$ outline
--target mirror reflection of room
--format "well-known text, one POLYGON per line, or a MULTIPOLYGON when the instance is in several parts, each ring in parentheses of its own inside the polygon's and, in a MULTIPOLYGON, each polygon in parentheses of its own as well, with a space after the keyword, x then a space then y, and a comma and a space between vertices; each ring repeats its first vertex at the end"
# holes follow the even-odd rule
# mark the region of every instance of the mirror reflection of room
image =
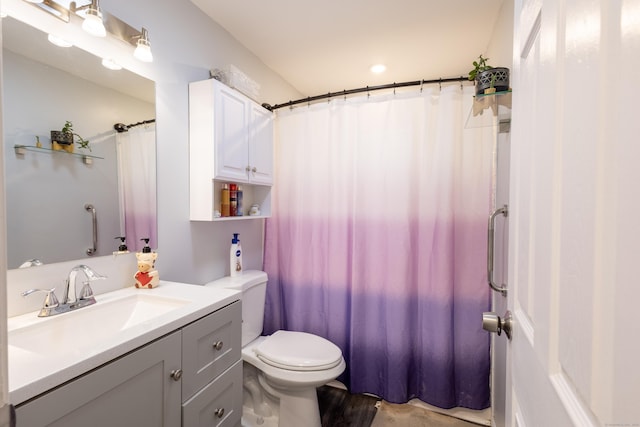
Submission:
POLYGON ((140 249, 142 236, 150 238, 153 246, 157 246, 155 170, 155 102, 154 83, 125 70, 109 70, 102 66, 99 59, 75 47, 62 48, 47 42, 45 34, 11 18, 4 18, 3 23, 3 50, 5 166, 7 213, 8 267, 15 268, 111 254, 118 246, 117 236, 127 236, 126 244, 132 250, 140 249), (52 142, 51 131, 62 130, 68 121, 72 126, 76 141, 70 146, 57 146, 52 142), (114 124, 125 124, 125 132, 116 132, 114 124), (83 148, 79 141, 89 141, 88 147, 83 148), (25 146, 27 150, 17 150, 14 146, 25 146))

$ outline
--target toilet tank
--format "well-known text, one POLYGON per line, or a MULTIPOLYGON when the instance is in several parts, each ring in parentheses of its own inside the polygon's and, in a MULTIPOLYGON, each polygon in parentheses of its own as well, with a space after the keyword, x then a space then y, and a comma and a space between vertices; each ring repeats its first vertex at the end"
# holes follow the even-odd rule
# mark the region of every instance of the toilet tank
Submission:
POLYGON ((205 284, 205 286, 212 287, 219 287, 237 290, 242 292, 242 347, 261 335, 263 329, 264 311, 267 281, 268 277, 265 272, 256 270, 246 270, 239 276, 233 277, 227 276, 217 280, 205 284))

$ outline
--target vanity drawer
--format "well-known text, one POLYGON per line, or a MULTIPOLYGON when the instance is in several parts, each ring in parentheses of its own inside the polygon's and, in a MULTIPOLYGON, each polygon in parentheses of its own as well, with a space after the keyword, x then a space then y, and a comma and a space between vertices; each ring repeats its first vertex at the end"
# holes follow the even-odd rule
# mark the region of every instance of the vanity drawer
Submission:
POLYGON ((243 396, 242 387, 242 361, 238 361, 222 375, 207 385, 194 396, 182 405, 183 426, 198 427, 212 426, 219 427, 231 427, 240 425, 242 410, 242 400, 243 396))
POLYGON ((228 368, 241 359, 241 302, 237 301, 183 328, 182 333, 182 366, 183 370, 182 387, 183 402, 187 400, 216 377, 220 375, 228 368))

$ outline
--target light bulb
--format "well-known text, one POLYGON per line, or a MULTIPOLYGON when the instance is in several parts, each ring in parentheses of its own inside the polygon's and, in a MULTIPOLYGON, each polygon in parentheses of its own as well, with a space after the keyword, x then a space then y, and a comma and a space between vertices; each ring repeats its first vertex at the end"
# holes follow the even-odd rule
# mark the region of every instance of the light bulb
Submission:
POLYGON ((102 14, 99 8, 94 8, 92 7, 87 10, 84 21, 82 25, 83 30, 92 35, 98 37, 106 37, 106 30, 103 23, 102 18, 102 14))
POLYGON ((147 29, 142 28, 142 32, 140 38, 138 39, 136 48, 134 52, 134 57, 144 62, 152 62, 153 58, 150 46, 147 29))

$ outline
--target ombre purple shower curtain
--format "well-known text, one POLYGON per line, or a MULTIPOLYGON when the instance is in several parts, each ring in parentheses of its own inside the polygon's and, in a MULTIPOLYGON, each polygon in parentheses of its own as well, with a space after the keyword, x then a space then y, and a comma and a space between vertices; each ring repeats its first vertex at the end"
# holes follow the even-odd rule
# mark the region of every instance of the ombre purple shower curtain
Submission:
POLYGON ((352 393, 369 392, 396 403, 416 398, 443 408, 462 407, 480 410, 489 406, 490 335, 481 329, 482 312, 490 308, 490 295, 486 280, 487 219, 491 208, 493 151, 495 138, 492 129, 465 129, 464 125, 471 106, 473 88, 455 86, 403 93, 339 100, 278 112, 276 123, 276 174, 272 200, 272 217, 266 221, 264 269, 269 276, 265 314, 265 335, 280 329, 311 332, 331 340, 342 349, 348 368, 340 378, 352 393))

